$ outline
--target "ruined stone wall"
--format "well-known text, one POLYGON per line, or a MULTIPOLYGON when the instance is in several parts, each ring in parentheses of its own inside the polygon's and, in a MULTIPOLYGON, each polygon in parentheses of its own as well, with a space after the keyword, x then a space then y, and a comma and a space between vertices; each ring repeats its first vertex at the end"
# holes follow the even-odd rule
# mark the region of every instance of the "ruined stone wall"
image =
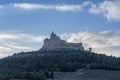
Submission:
POLYGON ((50 39, 47 38, 44 40, 44 44, 42 48, 40 49, 43 50, 49 50, 62 49, 66 48, 69 49, 74 49, 79 50, 77 49, 81 50, 84 50, 84 46, 83 48, 82 43, 69 43, 65 41, 60 39, 57 35, 52 32, 51 37, 50 35, 50 39))

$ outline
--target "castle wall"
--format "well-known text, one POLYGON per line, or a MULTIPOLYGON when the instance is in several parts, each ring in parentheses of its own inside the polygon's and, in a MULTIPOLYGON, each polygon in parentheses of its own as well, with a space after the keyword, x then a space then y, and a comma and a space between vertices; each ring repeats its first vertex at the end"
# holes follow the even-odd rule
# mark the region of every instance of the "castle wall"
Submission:
POLYGON ((84 50, 84 46, 83 48, 82 43, 69 43, 65 41, 60 39, 56 34, 52 33, 49 40, 48 38, 47 40, 47 37, 44 41, 44 44, 42 48, 40 49, 45 50, 51 50, 55 49, 53 50, 58 49, 65 49, 63 48, 67 49, 65 48, 70 49, 83 50, 84 50))

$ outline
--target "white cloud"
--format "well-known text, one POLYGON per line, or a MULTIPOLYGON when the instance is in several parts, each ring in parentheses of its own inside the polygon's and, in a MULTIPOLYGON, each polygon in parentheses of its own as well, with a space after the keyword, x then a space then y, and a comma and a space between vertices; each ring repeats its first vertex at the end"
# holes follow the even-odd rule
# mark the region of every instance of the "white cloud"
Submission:
POLYGON ((97 3, 93 3, 92 1, 83 1, 83 3, 79 4, 53 4, 55 5, 51 4, 43 4, 27 3, 13 3, 6 5, 0 5, 0 8, 7 7, 15 8, 19 8, 25 10, 42 10, 40 9, 47 10, 55 10, 65 12, 65 11, 69 11, 73 12, 74 11, 78 11, 78 12, 80 11, 87 10, 91 13, 97 15, 102 15, 106 18, 108 19, 106 20, 113 21, 120 21, 120 9, 119 11, 120 6, 119 3, 120 5, 120 0, 105 0, 105 1, 97 3))
POLYGON ((14 49, 16 49, 20 50, 18 49, 23 50, 25 49, 28 50, 26 49, 30 50, 32 48, 28 47, 21 46, 14 44, 6 44, 7 47, 14 49))
POLYGON ((13 39, 20 38, 18 36, 6 34, 0 34, 0 40, 7 39, 13 39))
POLYGON ((65 11, 81 11, 82 10, 82 6, 80 5, 64 5, 66 4, 62 5, 48 5, 38 4, 24 3, 19 3, 17 4, 10 4, 14 7, 19 8, 26 10, 30 10, 39 9, 54 10, 65 11))
POLYGON ((0 4, 0 8, 3 8, 2 4, 1 6, 0 4))
POLYGON ((43 40, 48 36, 36 36, 25 34, 18 34, 18 36, 22 38, 24 40, 30 41, 33 42, 43 42, 43 40))
POLYGON ((85 1, 82 3, 82 7, 83 5, 84 7, 93 5, 94 4, 90 1, 85 1))
POLYGON ((40 9, 50 9, 50 7, 43 5, 36 4, 24 3, 20 3, 18 4, 12 4, 13 6, 19 8, 27 10, 40 9))
POLYGON ((12 50, 12 49, 5 47, 0 46, 0 50, 7 51, 5 50, 10 51, 12 50))
POLYGON ((12 50, 11 48, 7 48, 7 47, 0 46, 0 58, 4 57, 8 55, 9 55, 12 50))
POLYGON ((101 53, 105 53, 109 55, 120 56, 120 36, 119 38, 120 32, 105 31, 100 31, 102 32, 95 32, 97 33, 89 32, 76 33, 66 34, 62 34, 61 36, 62 38, 67 40, 69 42, 76 42, 74 43, 79 42, 83 42, 83 45, 87 48, 92 47, 95 52, 101 53))
POLYGON ((55 7, 56 10, 65 11, 82 11, 82 6, 80 5, 59 5, 55 7))
POLYGON ((23 46, 20 44, 19 46, 16 42, 16 44, 13 44, 14 40, 3 40, 5 41, 0 41, 1 42, 0 45, 0 58, 3 57, 10 55, 12 55, 14 53, 23 51, 27 51, 32 50, 30 49, 32 48, 23 46))
POLYGON ((96 14, 98 14, 96 15, 101 14, 105 17, 110 21, 120 21, 120 9, 119 11, 120 5, 120 0, 114 0, 112 1, 105 1, 101 3, 97 4, 92 4, 90 9, 89 10, 90 13, 96 14))
POLYGON ((7 33, 3 34, 5 33, 0 33, 0 58, 3 57, 10 55, 13 55, 11 54, 23 51, 29 51, 37 49, 40 49, 41 47, 41 43, 43 42, 44 38, 48 37, 46 36, 35 36, 26 34, 16 33, 7 33))
POLYGON ((94 14, 99 15, 101 11, 96 5, 92 4, 90 10, 89 8, 89 12, 94 14))

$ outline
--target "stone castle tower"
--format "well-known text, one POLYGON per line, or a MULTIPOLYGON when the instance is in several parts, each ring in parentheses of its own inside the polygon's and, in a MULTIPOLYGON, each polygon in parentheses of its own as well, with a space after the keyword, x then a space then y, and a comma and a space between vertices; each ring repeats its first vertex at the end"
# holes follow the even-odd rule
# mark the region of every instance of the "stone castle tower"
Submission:
POLYGON ((55 50, 68 49, 82 50, 84 50, 84 46, 83 48, 82 43, 69 43, 64 40, 62 40, 58 37, 60 36, 58 36, 53 32, 52 32, 49 40, 48 38, 44 39, 44 44, 41 49, 42 50, 55 50))

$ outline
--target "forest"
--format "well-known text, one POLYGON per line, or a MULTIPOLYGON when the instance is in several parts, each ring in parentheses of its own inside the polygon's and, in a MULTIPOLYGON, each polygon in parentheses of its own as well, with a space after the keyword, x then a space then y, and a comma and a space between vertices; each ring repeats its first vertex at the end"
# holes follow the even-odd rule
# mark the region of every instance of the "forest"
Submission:
POLYGON ((120 57, 108 56, 104 54, 99 54, 92 52, 78 50, 64 49, 65 50, 61 50, 53 51, 55 50, 49 51, 39 51, 23 52, 17 53, 11 56, 10 56, 0 59, 0 80, 9 80, 20 79, 37 80, 46 80, 48 78, 53 78, 54 76, 54 71, 67 72, 74 72, 78 69, 93 69, 110 70, 115 70, 119 71, 120 69, 120 57))

